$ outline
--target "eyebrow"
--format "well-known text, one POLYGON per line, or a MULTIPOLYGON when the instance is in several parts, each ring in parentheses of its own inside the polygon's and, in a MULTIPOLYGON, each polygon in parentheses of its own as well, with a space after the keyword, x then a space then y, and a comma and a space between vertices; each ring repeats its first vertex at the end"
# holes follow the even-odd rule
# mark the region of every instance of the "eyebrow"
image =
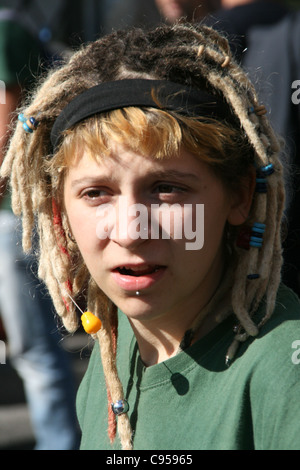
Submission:
POLYGON ((110 177, 106 176, 98 176, 92 177, 86 176, 88 177, 83 177, 75 180, 71 182, 71 186, 72 188, 76 188, 77 186, 86 185, 93 185, 109 183, 116 181, 114 176, 110 177))
POLYGON ((158 178, 165 179, 163 178, 189 179, 194 179, 199 180, 199 178, 196 174, 192 173, 188 173, 183 171, 181 171, 174 169, 170 169, 168 170, 160 170, 156 171, 153 173, 151 173, 151 176, 158 178))
MULTIPOLYGON (((143 175, 143 179, 145 178, 165 179, 169 180, 173 178, 182 180, 189 179, 193 179, 199 182, 199 177, 193 173, 188 173, 174 169, 170 169, 168 170, 157 170, 153 172, 143 175)), ((101 184, 107 184, 116 182, 117 178, 114 176, 86 176, 72 181, 71 185, 72 189, 82 185, 92 185, 90 186, 101 184)))

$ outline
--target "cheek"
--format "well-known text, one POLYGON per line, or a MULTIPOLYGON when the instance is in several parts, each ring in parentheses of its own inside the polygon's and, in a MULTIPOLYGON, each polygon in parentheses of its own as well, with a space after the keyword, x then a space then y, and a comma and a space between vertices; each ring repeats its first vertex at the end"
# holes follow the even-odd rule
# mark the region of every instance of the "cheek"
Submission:
POLYGON ((211 248, 217 250, 223 242, 223 237, 224 231, 228 217, 229 211, 229 206, 225 203, 220 204, 219 205, 217 201, 215 204, 209 204, 205 205, 204 226, 205 244, 211 246, 211 248))
POLYGON ((68 212, 68 218, 72 234, 84 259, 95 251, 99 243, 96 233, 96 217, 91 215, 84 214, 79 210, 75 210, 75 208, 71 208, 68 212))

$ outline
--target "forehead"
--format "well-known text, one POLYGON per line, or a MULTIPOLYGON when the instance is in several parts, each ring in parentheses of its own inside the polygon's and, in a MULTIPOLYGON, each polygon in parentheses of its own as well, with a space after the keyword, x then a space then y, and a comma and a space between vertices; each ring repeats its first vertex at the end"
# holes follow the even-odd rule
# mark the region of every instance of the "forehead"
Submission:
POLYGON ((201 163, 196 157, 183 147, 172 154, 160 158, 156 155, 146 154, 137 150, 133 149, 126 145, 121 144, 111 141, 109 147, 110 151, 102 153, 102 148, 100 145, 98 153, 89 149, 81 149, 70 161, 68 165, 69 170, 85 173, 91 172, 97 169, 99 172, 112 171, 127 171, 144 173, 163 169, 183 169, 186 167, 192 167, 195 171, 201 163))
POLYGON ((178 182, 195 187, 201 184, 221 183, 219 179, 214 174, 210 167, 183 147, 176 155, 161 159, 157 159, 132 150, 119 144, 114 144, 112 153, 108 156, 96 158, 90 152, 86 151, 76 158, 69 167, 66 175, 69 184, 74 187, 101 181, 108 184, 121 183, 130 184, 134 182, 146 183, 148 181, 169 181, 178 182))

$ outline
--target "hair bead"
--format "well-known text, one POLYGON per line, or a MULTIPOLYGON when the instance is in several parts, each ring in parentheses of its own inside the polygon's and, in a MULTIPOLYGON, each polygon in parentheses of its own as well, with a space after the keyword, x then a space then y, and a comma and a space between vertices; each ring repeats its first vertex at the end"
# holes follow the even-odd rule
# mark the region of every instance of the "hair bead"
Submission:
POLYGON ((261 248, 263 242, 262 238, 265 231, 265 224, 259 223, 254 223, 252 227, 247 226, 242 228, 240 231, 236 241, 236 246, 249 251, 250 247, 261 248))
POLYGON ((268 176, 269 176, 274 173, 275 170, 273 164, 271 163, 265 166, 260 168, 260 172, 261 171, 263 175, 268 176))
POLYGON ((36 129, 38 125, 38 121, 33 117, 27 118, 22 113, 18 115, 18 120, 23 123, 23 128, 27 133, 31 133, 36 129))
POLYGON ((87 311, 82 314, 81 319, 84 330, 89 334, 95 334, 101 329, 102 325, 102 323, 100 319, 90 312, 88 311, 87 311))
POLYGON ((259 105, 254 108, 254 111, 257 116, 261 116, 266 114, 267 112, 267 111, 264 105, 259 105))
POLYGON ((275 172, 274 167, 272 163, 268 164, 268 165, 261 167, 256 170, 256 184, 255 191, 259 193, 267 193, 267 181, 266 177, 269 176, 275 172))
POLYGON ((224 68, 228 66, 230 62, 230 56, 226 56, 225 59, 221 65, 222 68, 224 68))
POLYGON ((128 412, 129 408, 129 404, 128 404, 127 400, 123 399, 124 400, 119 400, 116 402, 111 404, 111 406, 113 413, 117 416, 119 416, 123 414, 128 412))
POLYGON ((197 53, 197 57, 199 57, 203 54, 204 50, 204 46, 205 45, 201 44, 198 49, 197 53))
POLYGON ((264 105, 259 105, 257 106, 252 106, 248 107, 248 112, 249 114, 253 114, 253 113, 257 115, 258 116, 266 115, 267 111, 264 105))
POLYGON ((254 223, 253 226, 253 230, 255 231, 263 234, 265 230, 266 226, 265 224, 261 223, 254 223))
POLYGON ((267 180, 264 178, 256 178, 256 181, 255 192, 260 193, 267 193, 267 180))
POLYGON ((252 247, 261 248, 262 246, 263 240, 262 238, 265 231, 265 224, 259 223, 254 223, 253 227, 252 228, 252 236, 251 234, 249 245, 252 247))

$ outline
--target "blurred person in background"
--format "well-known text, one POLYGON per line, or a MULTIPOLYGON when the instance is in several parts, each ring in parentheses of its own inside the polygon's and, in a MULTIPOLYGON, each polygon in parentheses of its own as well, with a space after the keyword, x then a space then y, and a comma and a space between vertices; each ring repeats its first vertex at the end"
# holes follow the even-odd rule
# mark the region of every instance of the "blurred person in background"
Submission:
MULTIPOLYGON (((10 362, 22 379, 36 441, 36 450, 69 450, 78 448, 79 434, 75 410, 75 385, 69 357, 59 343, 62 337, 54 317, 54 309, 45 288, 37 278, 34 256, 25 256, 22 250, 22 237, 19 220, 12 214, 10 196, 5 190, 5 181, 1 181, 0 232, 0 313, 7 337, 10 362)), ((2 101, 0 105, 0 156, 2 160, 12 114, 20 104, 20 100, 29 89, 40 70, 40 60, 48 61, 44 47, 22 19, 22 11, 9 10, 0 7, 0 78, 2 85, 2 101)))
POLYGON ((156 5, 155 0, 98 0, 96 3, 100 4, 101 8, 100 30, 96 30, 95 38, 100 35, 109 33, 113 29, 121 29, 133 26, 148 28, 154 26, 160 22, 160 15, 156 5))

